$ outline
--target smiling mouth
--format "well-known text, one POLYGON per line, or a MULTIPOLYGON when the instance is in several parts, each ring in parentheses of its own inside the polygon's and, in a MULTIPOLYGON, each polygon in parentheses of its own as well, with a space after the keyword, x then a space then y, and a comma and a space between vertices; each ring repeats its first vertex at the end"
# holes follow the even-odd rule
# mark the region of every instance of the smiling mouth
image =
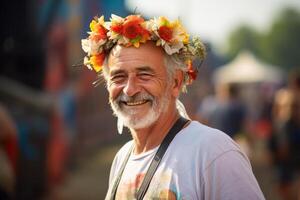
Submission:
POLYGON ((129 102, 121 102, 128 106, 135 106, 142 105, 148 102, 148 100, 141 100, 143 101, 129 102))

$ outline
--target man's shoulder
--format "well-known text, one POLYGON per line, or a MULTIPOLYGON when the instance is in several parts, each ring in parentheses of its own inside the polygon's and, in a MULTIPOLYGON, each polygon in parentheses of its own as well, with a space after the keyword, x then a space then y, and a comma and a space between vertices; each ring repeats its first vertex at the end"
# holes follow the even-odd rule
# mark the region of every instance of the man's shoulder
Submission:
POLYGON ((217 129, 212 128, 201 123, 197 121, 192 121, 189 126, 182 130, 175 138, 175 144, 177 147, 183 145, 181 146, 187 147, 192 151, 196 151, 202 154, 208 154, 212 156, 215 154, 216 155, 223 153, 227 151, 241 151, 239 147, 228 135, 221 131, 217 129))
POLYGON ((204 125, 197 121, 192 121, 186 128, 181 131, 180 137, 186 138, 187 140, 190 139, 195 142, 200 143, 206 143, 211 142, 215 143, 218 142, 227 144, 225 143, 227 143, 231 144, 233 141, 228 135, 221 131, 217 129, 204 125))

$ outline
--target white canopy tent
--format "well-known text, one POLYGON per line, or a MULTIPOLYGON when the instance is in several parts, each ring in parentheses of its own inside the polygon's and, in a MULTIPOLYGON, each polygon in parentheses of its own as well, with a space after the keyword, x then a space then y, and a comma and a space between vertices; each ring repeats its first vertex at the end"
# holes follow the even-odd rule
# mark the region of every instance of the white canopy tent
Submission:
POLYGON ((221 68, 217 69, 214 75, 214 79, 216 83, 247 83, 268 82, 272 82, 276 83, 282 80, 283 74, 279 69, 273 66, 263 63, 257 59, 254 55, 247 51, 242 51, 232 62, 220 67, 221 68))

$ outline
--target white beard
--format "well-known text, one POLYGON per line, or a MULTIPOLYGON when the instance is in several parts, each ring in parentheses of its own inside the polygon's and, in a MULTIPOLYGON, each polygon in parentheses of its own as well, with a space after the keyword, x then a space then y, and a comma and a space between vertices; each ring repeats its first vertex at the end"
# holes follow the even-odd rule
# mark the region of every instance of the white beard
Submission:
MULTIPOLYGON (((115 115, 120 119, 117 120, 122 120, 125 126, 131 129, 138 129, 145 128, 150 126, 157 121, 160 115, 167 110, 167 109, 169 102, 168 98, 166 92, 165 95, 158 100, 151 96, 152 95, 147 94, 141 95, 147 98, 151 97, 151 101, 152 101, 151 107, 147 113, 141 117, 142 116, 135 116, 137 113, 139 111, 133 108, 121 108, 118 103, 117 100, 112 100, 110 97, 110 103, 113 111, 115 115)), ((125 95, 123 94, 119 94, 125 96, 125 98, 129 98, 125 95)))

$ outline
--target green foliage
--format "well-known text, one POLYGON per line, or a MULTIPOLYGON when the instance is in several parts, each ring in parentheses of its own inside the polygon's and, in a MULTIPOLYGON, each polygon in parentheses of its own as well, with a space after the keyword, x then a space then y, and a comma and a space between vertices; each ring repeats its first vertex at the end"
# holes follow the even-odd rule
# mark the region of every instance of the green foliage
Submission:
POLYGON ((250 26, 244 25, 242 26, 241 26, 231 33, 230 37, 229 38, 229 43, 228 58, 231 59, 235 57, 241 50, 248 50, 254 53, 255 54, 257 54, 259 50, 258 45, 259 37, 260 37, 258 33, 256 33, 254 29, 253 30, 250 26))
POLYGON ((277 65, 286 69, 296 68, 296 67, 300 68, 300 15, 299 11, 289 8, 282 11, 278 17, 274 21, 269 31, 265 33, 257 33, 252 27, 246 26, 242 26, 233 31, 229 38, 229 48, 227 54, 229 58, 231 58, 236 55, 239 51, 243 49, 247 49, 251 51, 260 58, 274 65, 277 65))

